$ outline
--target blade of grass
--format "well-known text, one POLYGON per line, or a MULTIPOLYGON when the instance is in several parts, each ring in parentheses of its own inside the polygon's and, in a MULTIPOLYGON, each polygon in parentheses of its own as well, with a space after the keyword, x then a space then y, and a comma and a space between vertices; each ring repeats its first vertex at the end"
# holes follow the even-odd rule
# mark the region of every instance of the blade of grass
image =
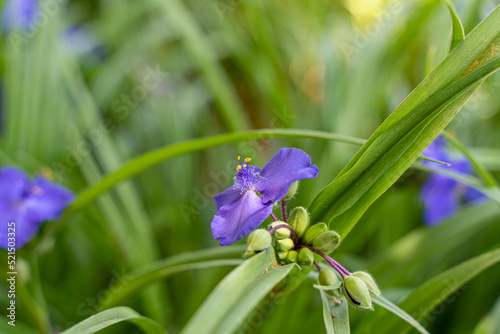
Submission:
POLYGON ((407 313, 396 305, 387 299, 382 296, 376 296, 372 298, 373 302, 391 312, 400 318, 405 321, 416 329, 421 333, 425 334, 429 334, 429 332, 417 321, 407 313))
MULTIPOLYGON (((111 188, 121 181, 134 176, 166 160, 183 155, 203 150, 212 147, 241 141, 254 140, 277 137, 290 138, 305 138, 334 141, 357 145, 361 145, 366 141, 359 138, 325 132, 312 130, 286 129, 263 129, 251 131, 231 133, 191 140, 172 145, 147 153, 132 160, 122 166, 117 170, 108 175, 99 182, 93 186, 80 193, 77 199, 66 211, 67 214, 80 210, 95 200, 98 196, 111 188)), ((435 160, 430 160, 442 164, 446 163, 435 160)), ((428 158, 420 157, 425 160, 429 160, 428 158)))
POLYGON ((349 232, 369 206, 398 179, 424 149, 451 120, 484 78, 497 70, 500 65, 500 5, 468 35, 405 100, 377 130, 333 182, 321 191, 310 207, 312 221, 335 221, 335 228, 343 238, 349 232))
POLYGON ((136 269, 131 272, 111 286, 109 290, 109 297, 104 299, 102 303, 99 307, 99 311, 118 305, 123 301, 142 287, 167 276, 181 271, 205 268, 220 265, 238 265, 244 260, 240 259, 225 259, 234 256, 241 256, 245 249, 245 246, 234 246, 226 248, 216 247, 216 248, 184 253, 167 258, 136 269))
POLYGON ((60 334, 88 334, 95 333, 103 329, 118 323, 125 321, 132 323, 141 329, 144 333, 151 334, 166 333, 166 330, 157 322, 141 315, 132 309, 127 307, 117 307, 99 313, 86 319, 63 332, 60 334))
MULTIPOLYGON (((461 287, 485 270, 500 262, 500 248, 496 249, 471 259, 444 272, 427 281, 412 292, 399 306, 418 320, 422 319, 461 287)), ((409 329, 409 325, 400 321, 396 318, 392 317, 389 313, 385 313, 369 322, 364 322, 361 331, 367 329, 367 333, 374 332, 370 330, 376 328, 376 333, 398 333, 403 332, 409 329)))
POLYGON ((457 138, 446 131, 443 131, 443 135, 447 138, 449 142, 453 145, 467 157, 473 166, 476 171, 483 179, 488 186, 499 187, 499 184, 492 175, 474 156, 465 146, 461 144, 457 138))
POLYGON ((453 3, 449 0, 444 0, 450 14, 452 26, 451 34, 450 51, 452 51, 456 46, 462 42, 465 37, 464 28, 453 3))
POLYGON ((182 332, 186 334, 191 333, 201 334, 206 333, 230 333, 240 326, 250 312, 259 302, 263 298, 272 290, 274 286, 286 276, 295 265, 277 266, 275 260, 269 253, 275 250, 268 252, 262 252, 248 260, 234 270, 220 282, 196 312, 185 327, 182 332))

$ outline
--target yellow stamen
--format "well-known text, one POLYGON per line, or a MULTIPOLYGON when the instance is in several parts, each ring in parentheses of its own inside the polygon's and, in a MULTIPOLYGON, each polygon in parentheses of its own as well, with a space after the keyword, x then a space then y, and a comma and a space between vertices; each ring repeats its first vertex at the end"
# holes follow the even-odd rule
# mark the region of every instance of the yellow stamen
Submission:
POLYGON ((51 169, 44 167, 43 166, 40 170, 40 174, 45 178, 53 181, 55 174, 51 169))
POLYGON ((247 167, 246 163, 245 165, 244 163, 243 167, 247 167))
POLYGON ((237 160, 239 161, 240 160, 240 156, 239 155, 237 160))
POLYGON ((247 158, 243 161, 247 162, 251 161, 251 158, 247 158))
POLYGON ((238 165, 236 168, 237 172, 238 171, 243 167, 240 165, 238 165))

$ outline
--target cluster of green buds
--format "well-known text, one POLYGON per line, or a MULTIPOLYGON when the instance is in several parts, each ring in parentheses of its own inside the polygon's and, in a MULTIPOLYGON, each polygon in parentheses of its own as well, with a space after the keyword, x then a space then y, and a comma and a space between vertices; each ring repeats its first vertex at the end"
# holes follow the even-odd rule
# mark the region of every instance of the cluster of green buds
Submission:
POLYGON ((326 224, 320 222, 311 226, 309 215, 306 209, 302 207, 296 207, 289 215, 288 223, 281 221, 276 221, 268 226, 269 230, 273 237, 273 245, 277 251, 278 260, 283 264, 288 263, 297 263, 302 267, 309 267, 313 265, 316 259, 320 262, 321 258, 314 252, 329 253, 338 247, 340 240, 340 236, 335 232, 329 230, 326 224))
POLYGON ((319 288, 323 290, 329 295, 335 297, 340 297, 343 295, 350 304, 358 308, 373 310, 371 296, 376 296, 380 295, 380 291, 372 276, 364 271, 359 271, 343 276, 343 280, 340 280, 335 272, 329 269, 320 269, 318 278, 319 288))
POLYGON ((287 194, 283 202, 283 221, 277 220, 273 214, 275 221, 268 226, 268 230, 258 228, 249 235, 247 243, 246 257, 252 256, 256 253, 266 250, 273 246, 276 251, 277 259, 281 264, 296 263, 302 268, 310 268, 314 265, 319 272, 317 287, 334 298, 343 296, 352 305, 358 308, 373 310, 371 296, 379 296, 380 292, 375 281, 371 275, 362 271, 351 273, 328 255, 338 247, 340 242, 340 237, 338 233, 329 229, 325 223, 319 221, 311 226, 309 214, 305 208, 297 207, 292 210, 287 220, 285 206, 285 201, 296 193, 297 187, 296 185, 291 194, 287 194), (335 270, 320 267, 318 263, 323 259, 335 270))

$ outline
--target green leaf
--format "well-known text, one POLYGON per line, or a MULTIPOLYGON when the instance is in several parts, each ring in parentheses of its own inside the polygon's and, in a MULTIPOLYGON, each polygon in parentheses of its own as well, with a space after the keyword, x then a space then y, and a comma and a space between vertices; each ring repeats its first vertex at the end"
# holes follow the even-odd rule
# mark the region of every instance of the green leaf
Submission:
POLYGON ((350 327, 348 309, 348 304, 345 298, 340 298, 336 299, 339 303, 334 303, 334 297, 328 295, 322 291, 320 292, 323 304, 323 316, 326 330, 327 334, 350 334, 350 327))
POLYGON ((122 304, 124 300, 131 296, 133 294, 141 291, 142 288, 155 281, 177 273, 199 269, 227 266, 236 266, 242 263, 244 259, 224 259, 220 260, 203 261, 177 265, 168 265, 164 267, 160 267, 140 273, 133 272, 124 279, 121 280, 112 287, 110 288, 108 296, 110 297, 104 299, 104 302, 100 309, 105 309, 111 306, 122 304))
POLYGON ((323 305, 323 316, 325 325, 326 333, 329 334, 335 334, 335 332, 332 313, 330 305, 330 300, 333 298, 322 291, 320 292, 321 296, 323 305))
POLYGON ((290 271, 295 265, 291 264, 283 266, 278 266, 273 257, 269 253, 273 252, 272 248, 269 252, 262 252, 246 261, 223 279, 207 298, 187 324, 182 333, 187 334, 191 333, 195 334, 210 333, 230 333, 237 329, 243 322, 247 316, 258 304, 290 271))
POLYGON ((438 174, 450 177, 454 180, 464 184, 473 188, 484 194, 484 195, 497 202, 500 203, 500 188, 497 186, 486 186, 481 183, 481 180, 476 177, 464 174, 441 168, 433 168, 428 166, 420 165, 418 169, 432 173, 438 174))
POLYGON ((166 330, 159 324, 155 321, 141 315, 132 309, 127 307, 118 307, 109 309, 92 316, 75 325, 60 334, 86 334, 95 333, 105 328, 120 322, 127 321, 137 326, 145 333, 155 334, 162 333, 166 333, 166 330))
POLYGON ((372 301, 376 304, 386 309, 402 319, 419 331, 420 333, 429 334, 429 332, 417 321, 407 313, 396 305, 387 299, 382 296, 376 296, 372 297, 372 301))
POLYGON ((123 277, 111 286, 102 303, 99 307, 100 311, 118 305, 145 286, 155 281, 176 273, 189 270, 208 268, 218 266, 230 266, 239 264, 244 260, 240 259, 225 259, 229 257, 240 256, 245 250, 247 246, 231 246, 227 247, 219 247, 183 253, 139 267, 123 277))
POLYGON ((490 312, 484 317, 481 320, 474 329, 473 334, 496 334, 500 333, 500 298, 498 298, 490 312))
MULTIPOLYGON (((263 129, 244 132, 229 133, 225 134, 191 140, 167 146, 163 148, 142 155, 130 161, 115 171, 105 177, 98 183, 80 193, 76 201, 66 210, 65 215, 82 209, 88 205, 100 195, 110 189, 118 183, 134 176, 172 158, 217 146, 236 142, 278 137, 289 138, 304 138, 333 141, 357 145, 362 145, 367 141, 359 138, 326 132, 313 130, 285 129, 274 128, 272 129, 263 129)), ((439 161, 423 157, 418 157, 424 160, 427 160, 446 165, 446 163, 439 161)))
POLYGON ((497 70, 500 65, 500 36, 500 7, 498 7, 466 37, 405 100, 382 124, 333 182, 321 191, 310 206, 311 221, 326 221, 335 223, 334 229, 344 238, 368 207, 383 193, 408 169, 418 156, 450 121, 484 78, 497 70))
POLYGON ((173 274, 184 271, 197 269, 208 268, 216 266, 226 266, 237 265, 241 263, 243 259, 225 259, 236 256, 241 257, 247 246, 230 246, 228 247, 219 247, 183 253, 161 260, 154 262, 134 270, 123 277, 110 287, 109 291, 106 295, 106 298, 102 298, 102 303, 99 307, 100 311, 123 303, 125 300, 145 286, 153 282, 173 274))
POLYGON ((342 285, 342 283, 339 283, 335 285, 325 286, 317 284, 313 284, 313 288, 320 290, 326 291, 327 290, 331 290, 340 288, 342 285))
POLYGON ((470 206, 462 210, 458 214, 439 225, 431 228, 422 227, 407 234, 371 260, 367 269, 377 280, 383 286, 391 286, 399 284, 407 277, 409 272, 417 273, 421 272, 429 273, 433 264, 438 267, 441 262, 435 263, 435 253, 451 262, 455 254, 462 254, 466 256, 472 251, 463 247, 469 240, 484 231, 497 224, 500 217, 497 203, 490 202, 480 205, 470 206))
POLYGON ((475 170, 483 179, 488 186, 499 187, 499 184, 491 174, 474 156, 465 146, 463 146, 457 138, 445 131, 444 130, 443 134, 447 139, 453 145, 467 157, 473 166, 475 170))
POLYGON ((255 140, 274 137, 295 138, 308 138, 335 141, 359 145, 363 144, 365 140, 353 137, 312 130, 276 129, 263 129, 258 130, 225 134, 191 140, 167 146, 140 156, 128 162, 93 186, 80 193, 76 201, 67 209, 65 213, 70 213, 80 210, 88 205, 100 195, 113 187, 119 182, 134 176, 157 165, 166 160, 183 155, 203 150, 215 146, 242 141, 255 140))
POLYGON ((449 11, 451 18, 452 27, 451 38, 450 51, 451 51, 459 44, 464 40, 465 36, 464 29, 460 19, 454 5, 453 4, 450 0, 444 0, 445 3, 449 11))
MULTIPOLYGON (((457 290, 479 274, 490 267, 500 262, 500 248, 499 248, 469 260, 438 275, 421 285, 410 294, 399 306, 418 320, 422 319, 436 307, 446 300, 457 290)), ((409 325, 400 321, 387 313, 376 318, 371 322, 363 324, 368 333, 399 333, 408 330, 409 325)))
POLYGON ((248 128, 247 118, 237 94, 229 78, 220 63, 217 55, 208 37, 204 35, 204 30, 197 21, 193 12, 188 9, 183 1, 175 0, 166 1, 156 0, 158 6, 165 17, 165 23, 167 23, 169 28, 180 36, 187 55, 192 63, 197 64, 206 84, 210 89, 216 101, 220 115, 229 131, 240 131, 248 128))

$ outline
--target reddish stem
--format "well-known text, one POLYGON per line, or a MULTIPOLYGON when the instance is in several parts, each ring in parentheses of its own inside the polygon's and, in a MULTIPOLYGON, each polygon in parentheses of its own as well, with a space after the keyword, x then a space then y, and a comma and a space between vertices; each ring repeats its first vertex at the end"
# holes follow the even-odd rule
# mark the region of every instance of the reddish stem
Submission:
POLYGON ((283 200, 282 203, 282 213, 283 221, 286 222, 287 222, 286 209, 286 201, 283 200))
POLYGON ((341 276, 343 279, 346 275, 347 276, 352 274, 337 262, 330 257, 310 246, 306 245, 300 245, 295 248, 304 248, 304 247, 309 249, 315 253, 319 255, 325 259, 341 276))
POLYGON ((298 235, 297 235, 295 230, 290 226, 286 224, 280 224, 276 226, 275 226, 268 232, 272 234, 275 231, 280 228, 285 228, 291 231, 292 236, 292 240, 293 240, 295 245, 296 244, 298 243, 298 235))

